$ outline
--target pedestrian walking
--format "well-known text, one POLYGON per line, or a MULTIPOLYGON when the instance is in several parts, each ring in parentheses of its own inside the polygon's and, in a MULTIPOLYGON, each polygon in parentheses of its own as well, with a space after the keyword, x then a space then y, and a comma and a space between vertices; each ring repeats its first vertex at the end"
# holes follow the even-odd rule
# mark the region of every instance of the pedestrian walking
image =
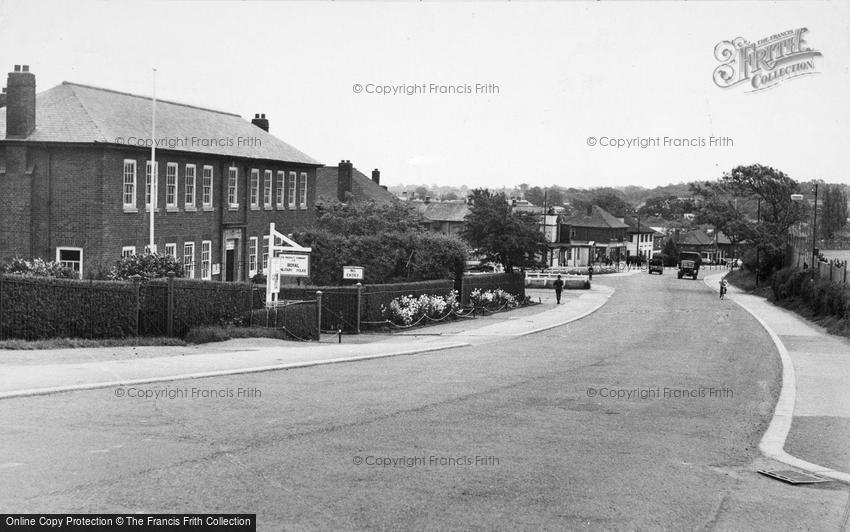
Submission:
POLYGON ((723 300, 727 290, 727 282, 725 278, 721 278, 719 282, 720 286, 720 299, 723 300))
POLYGON ((593 267, 594 266, 590 265, 588 267, 588 273, 589 281, 592 281, 593 273, 593 267))
POLYGON ((563 280, 559 274, 554 282, 554 286, 556 297, 557 304, 560 304, 561 297, 564 284, 563 280))

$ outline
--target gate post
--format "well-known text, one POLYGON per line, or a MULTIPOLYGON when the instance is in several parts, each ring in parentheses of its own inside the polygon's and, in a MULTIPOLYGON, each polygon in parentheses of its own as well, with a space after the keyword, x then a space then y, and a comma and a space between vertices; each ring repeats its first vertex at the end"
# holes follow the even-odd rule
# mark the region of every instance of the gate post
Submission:
POLYGON ((360 335, 361 329, 361 313, 362 291, 362 283, 358 282, 356 285, 357 292, 356 293, 356 303, 357 307, 356 312, 356 333, 360 335))
POLYGON ((317 319, 317 341, 320 341, 321 335, 322 310, 322 291, 317 291, 316 294, 317 319))
POLYGON ((138 274, 131 276, 134 289, 134 306, 135 310, 134 315, 134 323, 133 328, 134 336, 138 337, 140 334, 140 322, 141 302, 140 285, 141 277, 138 274))
POLYGON ((175 275, 174 272, 167 272, 167 311, 166 315, 167 319, 167 337, 173 337, 174 307, 174 279, 175 275))

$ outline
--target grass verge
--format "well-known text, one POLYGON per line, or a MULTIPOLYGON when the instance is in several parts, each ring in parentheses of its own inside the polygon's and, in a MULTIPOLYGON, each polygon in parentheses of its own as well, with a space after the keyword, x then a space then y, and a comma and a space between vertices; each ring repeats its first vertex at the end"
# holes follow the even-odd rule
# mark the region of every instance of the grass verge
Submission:
POLYGON ((67 338, 59 338, 35 340, 27 340, 15 339, 0 341, 0 349, 13 350, 35 350, 81 348, 119 347, 132 346, 183 346, 187 345, 185 341, 179 338, 157 337, 129 337, 127 338, 97 339, 67 338))
POLYGON ((288 335, 284 330, 280 329, 260 327, 214 326, 200 327, 191 329, 184 338, 187 343, 194 344, 199 344, 224 341, 236 338, 271 338, 284 340, 288 339, 288 335))

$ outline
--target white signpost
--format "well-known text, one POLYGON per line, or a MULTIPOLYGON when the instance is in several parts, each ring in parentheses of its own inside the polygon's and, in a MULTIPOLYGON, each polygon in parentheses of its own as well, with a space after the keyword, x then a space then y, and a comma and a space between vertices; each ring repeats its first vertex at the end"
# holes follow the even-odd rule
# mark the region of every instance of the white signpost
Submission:
POLYGON ((343 266, 343 279, 350 280, 363 280, 364 276, 364 271, 363 267, 357 266, 343 266))
POLYGON ((266 271, 266 306, 273 306, 277 304, 281 283, 281 277, 309 277, 309 261, 311 248, 302 246, 286 236, 276 231, 274 223, 270 223, 269 242, 269 254, 268 267, 266 271), (278 244, 279 240, 283 244, 278 244))

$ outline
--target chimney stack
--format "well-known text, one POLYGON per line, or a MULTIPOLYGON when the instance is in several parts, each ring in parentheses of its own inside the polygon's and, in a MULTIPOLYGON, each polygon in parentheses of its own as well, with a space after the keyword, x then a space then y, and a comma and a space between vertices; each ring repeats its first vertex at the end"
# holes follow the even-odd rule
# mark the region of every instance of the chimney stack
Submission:
POLYGON ((424 203, 427 204, 429 204, 431 199, 431 197, 426 195, 424 199, 424 203))
POLYGON ((587 215, 588 216, 592 216, 593 212, 593 205, 589 205, 591 204, 587 205, 587 211, 586 209, 587 215))
POLYGON ((372 180, 375 184, 380 185, 380 172, 377 168, 372 171, 372 180))
POLYGON ((7 87, 7 92, 5 96, 6 112, 6 138, 27 138, 35 128, 36 98, 36 87, 35 76, 29 71, 29 65, 15 65, 14 70, 8 74, 7 87))
POLYGON ((267 132, 269 131, 269 122, 265 114, 255 114, 255 118, 252 120, 252 124, 262 129, 267 132))
POLYGON ((352 191, 352 183, 353 167, 350 160, 341 160, 338 166, 338 188, 337 186, 338 200, 341 202, 348 202, 348 197, 352 191))

